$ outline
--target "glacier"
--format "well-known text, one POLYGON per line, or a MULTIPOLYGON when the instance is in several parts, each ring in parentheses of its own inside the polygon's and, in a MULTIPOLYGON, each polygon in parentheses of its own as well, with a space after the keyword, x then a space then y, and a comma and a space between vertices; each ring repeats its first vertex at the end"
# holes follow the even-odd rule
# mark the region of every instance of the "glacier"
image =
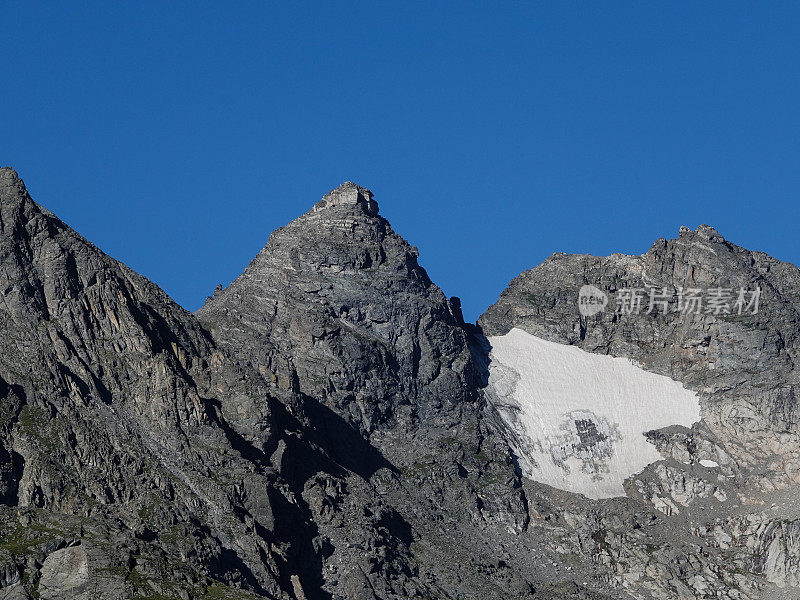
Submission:
POLYGON ((525 476, 556 488, 598 499, 625 496, 623 481, 663 458, 645 436, 645 432, 674 425, 690 426, 700 420, 700 407, 697 395, 670 378, 645 371, 628 359, 590 353, 576 347, 544 340, 514 327, 506 335, 489 337, 490 350, 487 395, 511 433, 520 467, 525 476))

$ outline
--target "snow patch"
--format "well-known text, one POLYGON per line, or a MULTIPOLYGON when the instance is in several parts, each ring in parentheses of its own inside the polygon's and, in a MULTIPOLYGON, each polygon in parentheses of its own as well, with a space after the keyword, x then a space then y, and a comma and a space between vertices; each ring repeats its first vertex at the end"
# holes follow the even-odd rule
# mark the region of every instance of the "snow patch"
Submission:
POLYGON ((643 433, 672 425, 690 426, 701 418, 697 395, 670 378, 645 371, 627 359, 589 353, 576 347, 543 340, 515 327, 508 334, 487 338, 491 346, 487 395, 510 430, 523 473, 530 478, 563 490, 582 494, 594 499, 624 496, 623 481, 662 458, 643 433))
POLYGON ((716 462, 712 460, 705 459, 701 459, 699 462, 703 467, 710 468, 714 468, 719 466, 720 465, 716 462))

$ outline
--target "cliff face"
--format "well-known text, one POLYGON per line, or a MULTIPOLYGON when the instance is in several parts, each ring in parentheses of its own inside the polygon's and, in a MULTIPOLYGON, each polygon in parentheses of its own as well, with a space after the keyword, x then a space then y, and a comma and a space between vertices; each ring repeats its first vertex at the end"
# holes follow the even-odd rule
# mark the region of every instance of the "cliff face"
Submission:
POLYGON ((380 218, 366 191, 347 184, 289 227, 281 229, 238 281, 199 313, 210 332, 153 284, 108 257, 32 201, 15 172, 0 170, 0 394, 4 403, 0 442, 3 542, 1 549, 7 593, 78 597, 219 597, 213 594, 283 598, 404 597, 430 593, 442 581, 467 581, 478 590, 488 587, 476 573, 461 575, 456 561, 418 562, 410 548, 418 537, 430 545, 430 556, 448 552, 449 537, 425 539, 426 531, 440 529, 445 518, 476 533, 483 527, 520 530, 527 520, 518 479, 502 439, 486 437, 467 339, 445 298, 416 263, 415 251, 380 218))
MULTIPOLYGON (((470 538, 485 538, 484 527, 521 532, 528 520, 521 487, 506 443, 486 427, 478 376, 456 299, 449 301, 418 264, 418 253, 380 216, 370 191, 348 182, 323 197, 310 211, 272 234, 263 250, 228 288, 217 291, 196 314, 218 345, 238 363, 259 372, 273 395, 281 399, 308 439, 316 442, 344 471, 328 474, 327 492, 340 513, 331 518, 307 495, 311 512, 336 550, 326 561, 332 591, 345 587, 345 597, 373 597, 354 590, 372 588, 378 597, 395 594, 403 598, 434 593, 425 579, 469 581, 476 594, 495 585, 474 573, 466 573, 452 556, 452 538, 437 531, 443 521, 462 528, 470 538), (363 547, 364 527, 357 516, 364 506, 392 506, 394 524, 365 545, 381 555, 387 533, 398 537, 390 543, 405 555, 391 560, 363 557, 346 549, 363 547), (411 551, 411 540, 428 546, 429 559, 420 561, 411 551), (374 578, 375 568, 387 569, 388 583, 374 578)), ((295 481, 299 489, 309 481, 295 481)))
MULTIPOLYGON (((520 275, 478 321, 488 335, 504 334, 514 326, 548 340, 577 346, 590 352, 629 357, 654 372, 667 375, 699 393, 704 407, 703 421, 711 437, 729 452, 741 455, 742 466, 757 461, 773 461, 768 478, 774 484, 796 483, 800 466, 791 452, 775 452, 785 433, 798 431, 798 362, 800 355, 800 271, 794 266, 731 244, 711 227, 701 226, 696 232, 684 228, 675 240, 658 240, 644 256, 613 255, 608 257, 553 255, 540 266, 520 275), (606 309, 592 316, 582 316, 578 304, 578 290, 587 285, 602 291, 612 300, 606 309), (640 290, 641 310, 630 310, 631 290, 640 290), (689 307, 691 296, 700 299, 689 307)), ((757 478, 757 467, 750 474, 757 478)))
POLYGON ((200 320, 228 352, 260 370, 270 384, 321 400, 365 435, 390 429, 402 434, 422 422, 430 425, 454 409, 475 401, 475 377, 465 333, 450 303, 417 263, 417 250, 394 232, 388 222, 378 215, 378 207, 369 191, 348 182, 325 196, 312 210, 271 235, 264 249, 229 287, 214 294, 197 313, 200 320))
POLYGON ((3 402, 4 503, 19 510, 19 519, 6 511, 7 583, 42 576, 41 586, 50 585, 44 575, 24 566, 44 559, 60 546, 80 547, 86 556, 74 568, 107 573, 102 588, 113 596, 147 592, 146 578, 152 578, 152 590, 170 590, 172 585, 204 589, 215 580, 245 584, 276 594, 277 555, 268 543, 253 534, 253 523, 244 518, 247 512, 259 513, 271 525, 266 490, 277 482, 274 474, 258 470, 242 453, 243 446, 265 454, 278 445, 266 390, 259 376, 236 367, 213 343, 194 317, 176 305, 155 285, 107 256, 32 201, 14 171, 3 169, 0 173, 0 390, 3 402), (259 490, 252 497, 245 489, 259 490), (135 571, 143 580, 128 576, 135 571))
MULTIPOLYGON (((14 171, 0 168, 0 598, 275 598, 286 599, 467 598, 780 598, 777 585, 797 585, 794 492, 798 479, 797 392, 800 274, 795 267, 737 247, 706 226, 657 243, 642 257, 555 256, 520 276, 479 321, 482 330, 463 323, 457 299, 447 299, 418 263, 418 251, 392 230, 369 191, 349 182, 332 191, 305 214, 273 234, 242 275, 192 315, 175 304, 155 285, 104 254, 32 200, 14 171), (623 496, 594 501, 539 482, 525 466, 520 431, 514 428, 513 386, 497 383, 500 342, 513 329, 536 344, 557 371, 564 350, 634 359, 644 381, 660 376, 700 399, 701 421, 645 432, 656 461, 632 476, 625 472, 623 496), (613 309, 627 289, 667 289, 674 304, 678 289, 761 289, 760 310, 720 312, 655 311, 652 315, 613 309), (609 307, 588 317, 579 312, 578 291, 587 285, 607 296, 609 307)), ((574 448, 558 447, 582 455, 611 446, 613 435, 581 415, 574 448)), ((547 369, 526 380, 528 386, 550 376, 547 369)))
MULTIPOLYGON (((514 327, 540 338, 593 353, 628 358, 646 370, 669 377, 698 394, 702 419, 690 427, 671 427, 646 433, 663 458, 626 482, 627 497, 668 516, 659 542, 648 541, 649 554, 636 557, 634 549, 649 537, 608 527, 608 537, 628 551, 603 559, 624 575, 617 578, 622 586, 634 581, 661 597, 737 596, 729 588, 755 596, 782 597, 778 591, 760 589, 764 579, 778 585, 788 584, 797 551, 787 539, 782 522, 796 523, 793 498, 800 473, 798 458, 798 359, 800 352, 800 271, 794 266, 731 244, 710 226, 700 226, 695 232, 683 227, 677 239, 659 240, 642 256, 613 255, 608 257, 554 254, 541 265, 520 275, 478 321, 484 333, 498 345, 514 327), (685 557, 687 566, 696 560, 697 566, 676 573, 677 562, 670 552, 690 548, 704 558, 685 557), (580 306, 581 296, 595 295, 594 309, 580 306), (646 572, 655 562, 668 569, 653 576, 646 572), (739 569, 758 575, 752 579, 732 575, 739 569), (686 589, 673 583, 673 573, 678 581, 696 581, 686 589)), ((507 397, 490 383, 487 389, 501 413, 507 397)), ((519 447, 518 433, 503 420, 508 437, 519 447)), ((630 406, 633 412, 647 406, 644 398, 630 406)), ((665 398, 656 397, 652 412, 665 398)))

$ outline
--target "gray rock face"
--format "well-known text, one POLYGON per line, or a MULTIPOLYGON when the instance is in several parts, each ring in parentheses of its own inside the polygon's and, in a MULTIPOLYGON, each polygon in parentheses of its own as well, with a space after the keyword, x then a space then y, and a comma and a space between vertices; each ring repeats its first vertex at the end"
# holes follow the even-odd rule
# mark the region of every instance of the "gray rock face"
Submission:
POLYGON ((39 586, 39 595, 46 600, 56 600, 64 598, 89 598, 87 588, 89 581, 88 563, 86 552, 80 546, 64 548, 52 553, 43 561, 39 586))
MULTIPOLYGON (((503 335, 515 327, 547 340, 576 346, 590 352, 630 358, 648 370, 671 377, 699 393, 703 419, 690 429, 675 427, 648 434, 665 459, 629 480, 628 497, 669 517, 655 521, 652 535, 663 527, 663 537, 682 546, 698 545, 694 582, 685 588, 670 584, 671 578, 661 574, 653 583, 638 575, 633 582, 626 573, 615 577, 621 585, 645 587, 658 597, 744 597, 736 594, 759 595, 762 578, 780 585, 796 585, 789 574, 794 557, 791 536, 773 534, 776 517, 792 517, 793 508, 778 504, 777 515, 755 519, 768 524, 752 534, 747 543, 706 546, 691 524, 717 518, 724 522, 771 501, 773 494, 788 493, 798 482, 797 364, 800 348, 800 269, 758 252, 747 251, 728 242, 715 229, 703 225, 695 231, 683 227, 677 240, 659 240, 642 256, 613 255, 609 257, 554 254, 541 265, 520 275, 478 321, 484 335, 503 335), (595 310, 581 310, 578 296, 582 288, 602 297, 595 310), (732 567, 713 566, 714 556, 721 548, 732 567), (686 311, 687 297, 700 296, 705 304, 686 311), (755 290, 761 290, 758 309, 750 305, 755 290), (641 296, 641 311, 630 303, 635 296, 641 296), (745 304, 737 306, 740 290, 745 290, 745 304)), ((646 573, 662 555, 658 550, 621 568, 616 557, 610 567, 646 573)), ((659 567, 672 570, 675 559, 665 556, 659 567)), ((578 532, 579 547, 585 535, 594 536, 597 532, 578 532)), ((640 543, 630 539, 622 544, 629 550, 640 543)), ((685 586, 689 572, 678 578, 685 586)))
POLYGON ((3 595, 55 595, 65 590, 95 598, 163 597, 402 598, 446 594, 490 595, 500 581, 528 594, 529 581, 492 565, 503 552, 499 541, 524 528, 528 518, 521 486, 503 440, 488 434, 465 331, 445 298, 416 263, 415 250, 390 230, 367 191, 349 184, 329 195, 298 223, 279 231, 242 278, 264 285, 223 291, 200 315, 214 336, 150 282, 108 257, 32 201, 15 172, 0 170, 0 383, 4 419, 0 425, 0 522, 3 595), (484 552, 460 551, 477 565, 465 571, 461 562, 450 560, 454 534, 476 540, 484 552), (86 556, 87 582, 72 561, 56 560, 76 553, 79 547, 86 556), (300 254, 288 234, 298 235, 309 255, 300 254), (240 304, 235 314, 222 310, 232 299, 240 304), (233 325, 227 328, 213 316, 216 309, 233 325))
MULTIPOLYGON (((645 368, 680 381, 701 395, 702 422, 647 433, 664 458, 626 481, 627 497, 593 501, 522 478, 495 400, 485 386, 490 357, 480 330, 463 322, 458 298, 447 299, 418 263, 418 251, 392 230, 369 191, 349 182, 324 196, 310 211, 276 232, 239 278, 213 295, 196 315, 185 312, 148 280, 105 255, 32 200, 15 172, 0 168, 0 598, 267 598, 305 600, 568 598, 780 598, 798 585, 797 508, 793 499, 798 477, 797 357, 800 334, 800 274, 795 267, 737 247, 706 226, 657 243, 642 257, 556 256, 518 278, 479 322, 485 335, 503 334, 516 327, 548 340, 636 360, 645 368), (614 310, 620 290, 637 287, 762 289, 758 314, 661 312, 645 316, 614 310), (588 284, 608 295, 609 305, 586 318, 578 311, 577 291, 588 284)), ((608 434, 580 420, 575 444, 599 444, 608 434)))
MULTIPOLYGON (((798 465, 789 452, 776 452, 784 442, 782 435, 797 430, 798 358, 800 354, 800 269, 758 252, 749 252, 726 241, 712 228, 702 225, 696 232, 684 229, 676 240, 658 240, 647 253, 639 257, 618 255, 607 257, 553 255, 540 266, 519 276, 478 322, 487 335, 501 334, 516 326, 545 339, 578 346, 588 351, 629 357, 655 372, 666 375, 699 392, 704 402, 703 421, 719 444, 717 448, 703 447, 709 455, 695 458, 721 459, 734 470, 782 454, 782 467, 771 475, 772 484, 797 483, 798 465), (614 302, 604 312, 584 318, 578 310, 578 290, 585 285, 594 285, 619 302, 624 290, 645 289, 641 314, 614 311, 614 302), (700 312, 677 312, 679 290, 730 290, 731 313, 716 314, 706 304, 700 312), (740 289, 761 291, 759 311, 743 310, 741 315, 733 308, 740 289), (650 288, 669 296, 669 313, 660 304, 648 315, 650 288)), ((661 440, 675 453, 677 440, 661 440)), ((707 303, 711 294, 704 294, 707 303)))
POLYGON ((415 423, 442 420, 451 408, 474 402, 476 394, 475 378, 466 335, 449 302, 417 263, 417 250, 396 234, 381 216, 370 191, 348 182, 325 196, 311 211, 272 234, 266 246, 232 285, 216 293, 198 312, 198 317, 227 351, 258 369, 277 388, 295 391, 322 401, 365 435, 387 428, 406 430, 415 423))
MULTIPOLYGON (((274 395, 283 399, 310 439, 317 439, 330 457, 350 472, 327 474, 325 488, 333 491, 338 515, 316 494, 308 498, 311 511, 337 549, 327 562, 335 571, 327 584, 332 591, 344 584, 346 597, 371 597, 361 590, 384 586, 383 595, 407 596, 427 589, 416 581, 389 588, 370 574, 385 558, 364 559, 343 550, 360 544, 365 529, 377 526, 366 522, 350 531, 341 519, 364 522, 357 513, 366 504, 378 516, 388 498, 397 514, 388 517, 396 526, 373 532, 377 554, 392 546, 399 562, 411 560, 410 542, 402 528, 424 532, 446 518, 473 528, 471 536, 484 536, 480 528, 490 526, 520 532, 527 524, 524 498, 505 443, 487 431, 479 389, 479 382, 457 300, 448 301, 417 262, 418 253, 381 218, 370 191, 347 182, 324 197, 312 210, 271 235, 267 244, 236 281, 210 298, 197 315, 224 352, 261 373, 274 395)), ((459 570, 457 564, 426 565, 427 568, 459 570)), ((413 572, 405 566, 395 578, 403 582, 413 572)))
POLYGON ((176 305, 156 286, 105 255, 31 200, 15 172, 3 168, 0 172, 0 394, 3 412, 0 427, 2 495, 8 509, 1 513, 4 546, 28 588, 57 591, 59 578, 76 579, 47 557, 71 540, 85 539, 89 573, 105 574, 90 584, 91 598, 127 597, 160 589, 204 590, 218 581, 280 597, 283 593, 278 571, 282 550, 253 532, 259 521, 271 526, 267 506, 256 512, 246 486, 265 489, 277 485, 276 474, 258 470, 242 454, 246 448, 265 453, 277 445, 266 389, 257 374, 242 371, 220 352, 192 316, 176 305))

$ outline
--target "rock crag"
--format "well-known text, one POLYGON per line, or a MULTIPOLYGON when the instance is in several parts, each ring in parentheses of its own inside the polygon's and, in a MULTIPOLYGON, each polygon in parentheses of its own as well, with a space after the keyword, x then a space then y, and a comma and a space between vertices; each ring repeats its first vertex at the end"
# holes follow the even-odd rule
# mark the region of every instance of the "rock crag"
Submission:
POLYGON ((734 246, 711 227, 683 228, 675 240, 658 240, 644 256, 554 256, 516 279, 475 326, 464 323, 458 298, 447 298, 420 266, 419 251, 391 228, 370 191, 349 181, 328 193, 305 214, 271 234, 265 246, 235 281, 217 289, 195 315, 183 310, 154 284, 105 254, 33 200, 14 170, 0 170, 0 599, 235 599, 321 600, 460 599, 726 599, 792 598, 797 589, 800 464, 797 361, 800 354, 800 271, 792 265, 734 246), (539 357, 580 356, 585 366, 629 359, 637 366, 610 370, 607 379, 641 371, 642 390, 686 388, 681 398, 697 398, 701 415, 641 434, 577 406, 551 452, 556 469, 580 462, 590 480, 598 451, 609 464, 622 430, 654 459, 596 500, 537 480, 521 436, 512 396, 520 381, 533 390, 548 370, 526 379, 522 360, 501 386, 497 377, 499 350, 491 345, 514 329, 521 339, 538 338, 539 357), (688 290, 730 289, 729 310, 678 310, 688 290), (633 310, 631 290, 659 290, 657 310, 633 310), (579 310, 580 289, 605 298, 588 316, 579 310), (759 306, 735 307, 736 290, 759 291, 759 306))

